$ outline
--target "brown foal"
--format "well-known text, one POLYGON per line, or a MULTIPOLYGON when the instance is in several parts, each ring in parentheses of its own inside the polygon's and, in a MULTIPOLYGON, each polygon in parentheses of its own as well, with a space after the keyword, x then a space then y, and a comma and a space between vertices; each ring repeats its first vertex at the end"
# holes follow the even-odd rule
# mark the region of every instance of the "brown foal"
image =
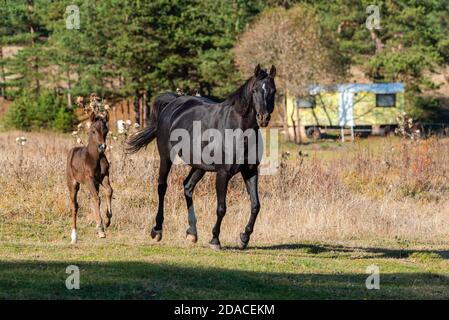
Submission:
POLYGON ((111 206, 111 202, 113 190, 110 184, 109 177, 109 163, 104 153, 106 149, 106 139, 108 132, 108 115, 104 116, 98 115, 93 111, 90 115, 91 127, 90 125, 88 144, 86 147, 76 147, 70 150, 67 161, 67 181, 70 194, 71 206, 71 211, 73 218, 73 227, 71 235, 71 243, 77 243, 76 222, 78 209, 77 196, 81 184, 87 185, 91 195, 91 201, 92 209, 96 222, 96 230, 97 234, 101 239, 106 237, 100 210, 100 205, 99 188, 100 184, 104 187, 107 198, 107 206, 105 227, 107 228, 110 224, 112 215, 111 206))

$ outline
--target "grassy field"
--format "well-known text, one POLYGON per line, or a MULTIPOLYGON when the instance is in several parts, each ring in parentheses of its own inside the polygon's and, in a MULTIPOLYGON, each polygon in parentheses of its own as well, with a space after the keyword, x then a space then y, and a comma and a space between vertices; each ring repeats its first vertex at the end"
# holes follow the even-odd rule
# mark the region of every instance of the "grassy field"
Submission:
POLYGON ((306 243, 282 245, 258 245, 242 252, 229 247, 220 252, 215 252, 204 246, 195 247, 173 246, 169 244, 155 245, 148 241, 133 243, 129 241, 97 240, 92 237, 89 242, 72 247, 66 243, 3 243, 0 252, 0 298, 15 299, 31 298, 46 299, 249 299, 384 299, 449 298, 448 262, 449 252, 444 249, 406 249, 396 244, 386 247, 369 247, 316 243, 306 243), (80 290, 67 290, 65 286, 67 265, 77 265, 80 269, 80 290), (380 267, 380 290, 367 290, 365 286, 366 268, 371 265, 380 267))
POLYGON ((94 234, 94 225, 89 215, 88 194, 82 189, 80 200, 79 244, 70 246, 70 221, 64 171, 66 153, 75 140, 65 134, 6 132, 0 135, 0 298, 129 299, 224 299, 228 298, 243 299, 364 299, 449 298, 449 181, 449 139, 431 139, 420 142, 409 142, 394 138, 372 138, 344 144, 328 141, 299 147, 291 144, 282 144, 278 175, 261 177, 260 190, 262 209, 248 250, 240 251, 235 248, 237 238, 248 218, 250 205, 240 178, 232 179, 228 199, 228 212, 223 223, 221 239, 225 249, 219 252, 210 250, 208 246, 215 217, 215 199, 212 175, 207 175, 195 190, 194 201, 198 216, 199 242, 195 245, 186 244, 184 237, 187 226, 187 215, 181 186, 188 169, 182 166, 175 167, 170 177, 163 242, 155 243, 150 240, 148 231, 153 222, 157 198, 156 187, 157 157, 152 146, 145 152, 132 157, 124 157, 119 139, 110 141, 108 155, 112 165, 112 182, 115 192, 113 203, 113 221, 105 239, 97 239, 94 234), (66 267, 73 264, 81 268, 81 290, 66 290, 66 267), (380 268, 380 290, 366 290, 367 267, 372 265, 380 268), (24 134, 28 140, 24 146, 16 145, 15 138, 24 134))

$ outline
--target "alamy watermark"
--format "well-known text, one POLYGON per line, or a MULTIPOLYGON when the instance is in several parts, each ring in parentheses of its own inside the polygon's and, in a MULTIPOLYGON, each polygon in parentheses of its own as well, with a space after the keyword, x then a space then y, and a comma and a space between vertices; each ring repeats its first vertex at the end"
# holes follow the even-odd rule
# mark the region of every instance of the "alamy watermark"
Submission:
POLYGON ((249 129, 245 130, 239 129, 225 129, 221 130, 209 128, 203 130, 201 121, 193 121, 192 130, 190 131, 183 128, 179 128, 172 131, 170 136, 171 148, 170 155, 171 161, 176 164, 180 163, 179 158, 186 164, 219 165, 249 164, 248 165, 260 164, 260 174, 265 175, 276 174, 278 166, 278 143, 279 130, 275 128, 271 129, 249 129))
POLYGON ((381 29, 380 22, 380 10, 379 6, 375 5, 371 5, 366 8, 366 13, 370 15, 367 17, 366 22, 365 24, 367 29, 371 30, 371 31, 375 29, 377 30, 381 29))
POLYGON ((67 16, 66 19, 66 28, 70 30, 74 29, 79 30, 80 28, 80 10, 78 6, 76 5, 70 5, 66 7, 66 11, 65 11, 67 16))
POLYGON ((369 274, 365 282, 366 288, 369 290, 379 290, 380 288, 380 268, 375 265, 371 265, 366 268, 366 273, 369 274))
POLYGON ((80 289, 80 270, 78 266, 74 265, 69 265, 66 269, 66 273, 70 275, 66 278, 65 284, 67 289, 70 290, 76 290, 80 289))

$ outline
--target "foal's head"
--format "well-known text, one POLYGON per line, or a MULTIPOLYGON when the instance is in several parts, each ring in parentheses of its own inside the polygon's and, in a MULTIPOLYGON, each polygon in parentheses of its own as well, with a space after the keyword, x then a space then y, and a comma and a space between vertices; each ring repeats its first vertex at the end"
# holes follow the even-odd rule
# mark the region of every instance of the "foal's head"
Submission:
POLYGON ((252 98, 256 112, 256 116, 257 124, 261 127, 266 127, 270 121, 271 115, 274 109, 274 104, 276 89, 275 83, 274 79, 276 74, 276 68, 272 66, 269 73, 261 69, 260 65, 257 65, 254 72, 255 84, 254 82, 252 93, 252 98))
POLYGON ((104 116, 98 115, 94 112, 90 113, 90 118, 91 124, 89 134, 89 144, 94 144, 96 147, 99 153, 104 153, 106 149, 106 139, 108 132, 108 113, 104 116))

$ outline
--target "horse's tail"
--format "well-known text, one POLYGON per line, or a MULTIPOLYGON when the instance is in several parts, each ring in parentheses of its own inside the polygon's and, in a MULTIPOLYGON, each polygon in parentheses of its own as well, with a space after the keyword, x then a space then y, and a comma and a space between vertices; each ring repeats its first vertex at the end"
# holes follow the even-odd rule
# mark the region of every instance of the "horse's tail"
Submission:
POLYGON ((159 115, 161 112, 167 105, 178 97, 180 96, 175 93, 169 92, 160 95, 156 99, 153 104, 150 117, 150 121, 149 125, 135 134, 130 137, 126 142, 126 152, 131 154, 138 152, 142 148, 146 146, 153 140, 156 138, 157 126, 159 115))

